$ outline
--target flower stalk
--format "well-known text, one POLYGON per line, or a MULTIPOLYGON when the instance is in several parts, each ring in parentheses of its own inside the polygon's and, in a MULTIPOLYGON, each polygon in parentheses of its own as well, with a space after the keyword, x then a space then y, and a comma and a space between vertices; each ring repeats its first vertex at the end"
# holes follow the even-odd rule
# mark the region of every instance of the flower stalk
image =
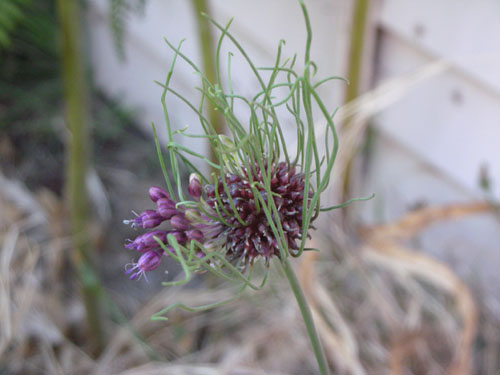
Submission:
POLYGON ((310 308, 308 304, 299 281, 290 263, 286 257, 280 262, 293 292, 298 305, 308 334, 319 369, 319 375, 325 375, 329 374, 329 370, 324 351, 315 327, 310 308))

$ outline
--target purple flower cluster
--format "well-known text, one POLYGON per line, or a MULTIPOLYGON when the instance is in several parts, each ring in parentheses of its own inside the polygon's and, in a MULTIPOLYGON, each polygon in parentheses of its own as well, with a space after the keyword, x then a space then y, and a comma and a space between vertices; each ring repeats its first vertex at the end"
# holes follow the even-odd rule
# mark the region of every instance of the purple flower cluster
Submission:
POLYGON ((263 174, 270 174, 271 196, 275 203, 290 253, 298 250, 297 240, 302 238, 302 214, 304 195, 304 175, 296 172, 295 167, 282 162, 261 170, 257 165, 249 172, 243 169, 243 175, 226 174, 224 182, 220 177, 216 184, 209 184, 202 187, 199 177, 195 174, 191 175, 187 191, 199 204, 200 209, 178 207, 166 191, 158 187, 151 187, 148 194, 157 207, 156 210, 146 210, 135 218, 123 221, 135 228, 152 229, 162 224, 168 224, 168 230, 152 230, 140 235, 125 245, 126 248, 142 253, 138 261, 130 265, 126 272, 133 280, 148 271, 155 269, 160 265, 162 256, 167 254, 158 243, 159 239, 169 251, 174 251, 167 243, 167 234, 173 235, 179 244, 186 245, 193 240, 199 242, 207 249, 220 250, 231 263, 238 265, 241 269, 245 269, 261 256, 268 262, 274 256, 280 257, 278 242, 273 233, 268 220, 261 206, 263 201, 267 206, 269 197, 264 186, 263 174))
POLYGON ((227 195, 220 178, 218 184, 219 197, 216 196, 214 185, 205 186, 208 206, 213 210, 222 203, 223 209, 218 208, 226 222, 230 224, 225 233, 226 256, 230 262, 245 265, 252 264, 256 258, 263 257, 268 263, 272 256, 280 256, 277 240, 274 235, 263 209, 258 207, 264 202, 267 206, 269 197, 264 187, 263 173, 270 173, 271 196, 275 203, 288 247, 291 252, 298 250, 297 240, 302 238, 302 216, 304 193, 304 175, 296 172, 295 167, 283 162, 271 166, 270 172, 265 165, 262 172, 257 165, 253 171, 251 180, 246 170, 242 179, 240 176, 230 174, 225 177, 229 195, 227 195), (231 197, 240 221, 233 212, 229 196, 231 197), (249 181, 253 181, 254 190, 253 191, 249 181), (255 192, 261 196, 262 200, 255 196, 255 192), (223 215, 226 211, 230 215, 223 215))
MULTIPOLYGON (((162 256, 166 254, 164 250, 158 241, 162 242, 169 251, 174 251, 167 243, 167 234, 173 235, 179 244, 186 245, 188 241, 193 240, 200 241, 204 238, 202 232, 196 228, 195 223, 187 218, 193 215, 191 211, 182 207, 176 209, 176 204, 165 190, 159 187, 151 187, 149 190, 149 196, 156 205, 156 210, 150 209, 144 211, 134 219, 124 220, 124 223, 130 225, 134 228, 150 229, 158 227, 161 223, 168 223, 170 228, 167 230, 157 230, 149 231, 138 236, 133 241, 129 240, 125 247, 130 250, 134 250, 142 254, 137 262, 127 265, 126 274, 130 275, 130 279, 137 279, 147 271, 155 270, 161 263, 162 256)), ((201 185, 199 180, 196 176, 192 176, 189 189, 190 194, 199 201, 201 194, 201 185)))

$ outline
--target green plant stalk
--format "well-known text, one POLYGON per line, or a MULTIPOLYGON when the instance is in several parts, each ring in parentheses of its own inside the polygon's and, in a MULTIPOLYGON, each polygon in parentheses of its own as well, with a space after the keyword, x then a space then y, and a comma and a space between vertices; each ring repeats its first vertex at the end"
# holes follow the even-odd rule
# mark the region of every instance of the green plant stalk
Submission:
POLYGON ((364 40, 369 2, 368 0, 356 0, 352 23, 352 30, 350 46, 348 74, 347 79, 349 80, 350 84, 346 86, 345 101, 348 102, 356 98, 359 94, 363 58, 364 40))
POLYGON ((104 338, 102 326, 100 303, 100 285, 92 266, 90 254, 90 245, 88 229, 88 201, 85 186, 86 174, 88 166, 88 153, 90 141, 87 127, 88 113, 83 54, 80 39, 81 35, 79 9, 79 0, 57 0, 57 8, 60 25, 61 45, 61 59, 67 122, 69 130, 69 135, 66 150, 67 156, 66 179, 66 193, 71 214, 72 248, 71 258, 81 284, 87 318, 95 352, 99 352, 103 348, 104 338))
MULTIPOLYGON (((211 31, 209 18, 202 15, 209 15, 208 6, 206 0, 192 0, 193 5, 196 15, 199 37, 199 41, 201 52, 203 72, 208 81, 215 85, 216 81, 216 77, 215 58, 213 52, 213 40, 211 31)), ((213 105, 208 105, 208 118, 214 129, 217 134, 224 134, 224 126, 221 115, 216 111, 213 105)), ((218 159, 214 149, 210 147, 210 153, 209 158, 213 163, 217 163, 218 159)))
POLYGON ((280 261, 291 288, 293 292, 300 309, 306 328, 319 368, 319 375, 329 375, 329 370, 322 345, 317 333, 309 306, 299 281, 287 257, 283 257, 280 261))
MULTIPOLYGON (((349 63, 347 79, 351 83, 346 87, 345 98, 345 103, 349 102, 355 99, 359 94, 363 59, 364 41, 368 10, 369 8, 369 0, 356 0, 352 23, 352 30, 349 57, 349 63)), ((350 183, 350 172, 352 163, 352 159, 347 162, 343 185, 343 192, 342 192, 344 200, 348 194, 348 191, 350 183)), ((349 126, 348 122, 345 126, 349 126)))

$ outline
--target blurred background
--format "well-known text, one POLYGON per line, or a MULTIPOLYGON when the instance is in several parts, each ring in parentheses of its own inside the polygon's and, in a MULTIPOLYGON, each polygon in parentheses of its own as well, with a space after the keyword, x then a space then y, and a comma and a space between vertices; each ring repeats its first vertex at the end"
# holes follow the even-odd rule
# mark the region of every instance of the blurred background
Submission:
MULTIPOLYGON (((219 0, 0 0, 0 374, 315 374, 316 365, 295 300, 277 269, 264 292, 248 293, 238 301, 202 314, 173 310, 167 322, 150 321, 151 315, 176 301, 198 306, 230 295, 232 287, 201 276, 188 286, 161 288, 161 281, 175 277, 178 267, 167 263, 145 280, 131 281, 124 274, 124 265, 133 260, 122 244, 135 234, 121 221, 150 206, 146 189, 163 183, 151 125, 155 123, 161 143, 166 140, 159 82, 164 82, 173 56, 163 38, 176 45, 186 37, 182 50, 210 77, 218 33, 199 13, 203 11, 223 25, 234 18, 230 29, 258 65, 272 66, 280 38, 287 40, 282 54, 302 61, 306 34, 299 4, 286 0, 223 1, 219 0)), ((325 194, 324 206, 375 193, 376 198, 322 215, 310 244, 322 250, 293 261, 311 307, 331 367, 336 374, 500 374, 500 228, 498 202, 500 191, 500 0, 426 0, 306 0, 313 31, 311 57, 318 65, 318 78, 333 75, 348 78, 350 86, 340 81, 322 87, 320 94, 330 109, 339 108, 335 118, 341 145, 330 188, 325 194)), ((175 97, 167 103, 174 128, 201 132, 196 116, 175 97)), ((199 78, 186 63, 175 67, 174 82, 179 91, 196 101, 199 78)), ((232 81, 242 95, 253 96, 258 87, 236 56, 232 66, 232 81)), ((188 138, 183 145, 211 156, 204 142, 188 138)), ((285 128, 286 140, 293 146, 295 131, 285 128)), ((325 125, 317 122, 318 138, 325 135, 325 125)))

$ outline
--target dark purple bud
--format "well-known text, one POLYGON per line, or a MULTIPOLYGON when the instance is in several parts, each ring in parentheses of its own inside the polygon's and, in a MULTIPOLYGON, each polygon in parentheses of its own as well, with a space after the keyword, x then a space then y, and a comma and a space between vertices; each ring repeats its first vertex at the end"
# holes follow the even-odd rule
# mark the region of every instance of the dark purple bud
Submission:
POLYGON ((290 198, 295 201, 298 200, 303 200, 303 191, 292 191, 290 194, 290 198))
POLYGON ((262 242, 260 252, 265 258, 268 258, 272 256, 273 254, 274 249, 266 242, 262 242))
POLYGON ((260 194, 264 202, 267 204, 268 196, 267 192, 265 191, 260 191, 260 194))
POLYGON ((158 242, 156 241, 154 237, 157 237, 161 242, 166 243, 166 233, 168 233, 164 231, 159 230, 151 232, 145 233, 135 238, 135 240, 125 245, 126 249, 135 250, 142 252, 148 251, 159 246, 158 242))
POLYGON ((236 208, 240 212, 246 212, 253 211, 253 208, 251 208, 249 203, 247 201, 240 199, 236 199, 234 200, 236 208))
POLYGON ((252 242, 256 250, 260 253, 261 247, 261 238, 257 236, 253 236, 251 239, 252 242))
POLYGON ((240 182, 241 180, 241 179, 238 175, 230 174, 231 175, 227 176, 227 182, 229 183, 240 182))
POLYGON ((283 176, 286 172, 287 174, 287 169, 285 163, 279 163, 278 167, 277 168, 277 174, 278 178, 284 177, 283 176))
POLYGON ((160 207, 162 208, 158 208, 158 211, 162 217, 163 217, 167 220, 172 218, 172 217, 180 212, 175 209, 167 208, 160 207))
POLYGON ((235 229, 234 234, 235 232, 235 236, 240 237, 241 240, 241 235, 242 237, 245 232, 245 229, 242 227, 235 229))
POLYGON ((194 229, 186 231, 186 234, 189 240, 194 240, 200 242, 201 242, 203 238, 203 234, 200 230, 194 229))
POLYGON ((183 245, 185 244, 187 240, 187 236, 185 232, 181 231, 174 231, 169 233, 170 234, 174 236, 176 240, 179 244, 183 245))
POLYGON ((273 198, 278 210, 280 210, 283 205, 284 201, 284 199, 280 197, 273 197, 273 198))
POLYGON ((157 210, 161 216, 168 220, 169 219, 173 216, 179 213, 177 209, 175 208, 175 204, 172 200, 164 198, 157 200, 157 205, 158 209, 157 210))
POLYGON ((215 195, 215 188, 213 184, 208 184, 207 186, 206 184, 204 188, 206 193, 209 197, 214 197, 215 195))
POLYGON ((161 258, 163 253, 158 250, 150 250, 140 256, 139 260, 128 269, 126 270, 126 274, 131 276, 128 277, 132 280, 139 278, 144 275, 146 271, 151 271, 155 269, 159 266, 161 262, 161 258))
POLYGON ((157 206, 161 206, 171 208, 175 208, 176 205, 174 201, 171 199, 167 197, 168 198, 161 198, 156 202, 157 206))
POLYGON ((201 184, 199 175, 195 173, 192 173, 189 178, 188 191, 191 196, 197 200, 199 200, 202 194, 202 186, 201 184))
POLYGON ((160 199, 167 199, 171 200, 171 198, 169 194, 163 189, 159 187, 155 186, 154 186, 149 189, 149 195, 150 199, 154 202, 156 202, 160 199))
POLYGON ((292 219, 293 220, 284 221, 283 224, 283 228, 287 231, 293 233, 291 234, 295 234, 299 232, 299 225, 297 221, 292 219))
POLYGON ((234 198, 235 198, 241 195, 242 189, 243 191, 241 184, 233 183, 228 186, 229 192, 231 197, 234 198))
POLYGON ((281 185, 285 185, 288 184, 289 180, 289 176, 288 173, 284 173, 286 174, 282 174, 284 175, 280 177, 279 181, 281 185))
POLYGON ((139 227, 145 229, 153 228, 157 226, 162 223, 165 219, 158 212, 154 210, 146 210, 139 215, 135 218, 130 220, 123 220, 124 224, 131 224, 132 227, 139 227))
POLYGON ((210 238, 215 238, 219 236, 224 231, 225 227, 222 225, 207 225, 206 227, 205 225, 204 231, 205 237, 210 238))
POLYGON ((275 189, 276 194, 277 193, 280 194, 280 195, 285 193, 289 190, 287 185, 281 185, 279 186, 275 189))
POLYGON ((288 245, 290 249, 294 250, 298 250, 299 248, 299 247, 296 242, 295 240, 290 237, 288 237, 288 245))
POLYGON ((267 231, 268 227, 263 223, 260 223, 257 227, 259 232, 261 233, 259 234, 263 234, 267 233, 267 231))
POLYGON ((157 250, 152 250, 142 254, 137 263, 139 268, 145 271, 149 271, 153 270, 157 268, 161 262, 161 259, 162 253, 157 250))
POLYGON ((283 210, 284 215, 291 216, 293 216, 299 213, 299 211, 292 206, 291 208, 286 208, 288 209, 283 210))
POLYGON ((183 216, 185 215, 178 215, 171 216, 170 223, 172 227, 172 228, 183 231, 188 229, 189 223, 189 221, 183 216))
POLYGON ((295 190, 299 191, 304 189, 304 180, 303 175, 299 174, 300 175, 294 175, 290 180, 290 188, 295 190))
POLYGON ((241 238, 235 237, 233 237, 233 238, 230 245, 231 248, 235 248, 241 241, 242 243, 242 238, 240 237, 241 238))

